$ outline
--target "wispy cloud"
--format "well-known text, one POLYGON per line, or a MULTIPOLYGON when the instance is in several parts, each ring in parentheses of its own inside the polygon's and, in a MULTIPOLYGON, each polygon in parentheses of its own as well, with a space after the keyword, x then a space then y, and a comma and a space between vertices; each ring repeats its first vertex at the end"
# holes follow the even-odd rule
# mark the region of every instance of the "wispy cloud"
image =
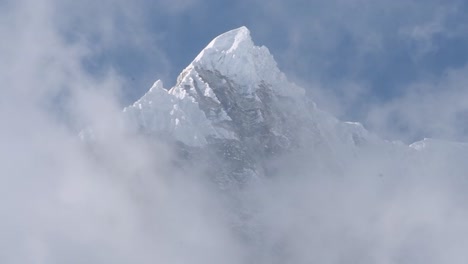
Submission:
MULTIPOLYGON (((71 41, 62 33, 63 19, 66 4, 52 1, 22 1, 9 6, 8 15, 1 18, 0 34, 3 39, 0 52, 2 59, 0 63, 2 90, 0 116, 4 124, 1 129, 0 150, 1 219, 0 232, 2 236, 0 259, 6 263, 100 263, 104 262, 121 263, 187 262, 204 263, 229 256, 232 251, 222 251, 230 242, 223 233, 222 222, 218 221, 215 204, 205 200, 208 196, 196 182, 180 181, 175 173, 166 164, 171 155, 164 145, 147 141, 134 134, 119 118, 120 111, 119 90, 124 84, 115 71, 107 70, 96 76, 83 65, 83 60, 113 46, 112 40, 123 40, 113 20, 108 26, 106 18, 114 15, 112 10, 101 10, 99 20, 81 21, 78 28, 86 38, 71 41), (90 152, 79 140, 77 128, 86 124, 93 126, 96 143, 94 151, 90 152), (87 36, 105 34, 102 41, 90 41, 87 36), (202 205, 209 208, 210 214, 203 214, 202 205), (50 98, 57 98, 61 108, 50 98), (95 22, 95 28, 85 28, 95 22), (206 254, 209 247, 213 254, 206 254), (58 109, 67 112, 57 114, 58 109)), ((75 6, 67 19, 84 19, 90 9, 81 10, 75 6)))
MULTIPOLYGON (((263 14, 254 19, 252 24, 254 36, 263 41, 268 40, 269 46, 290 78, 299 83, 309 91, 321 107, 344 119, 365 121, 371 106, 397 100, 408 94, 423 92, 423 87, 414 84, 426 82, 427 94, 431 93, 429 82, 440 80, 451 71, 464 68, 467 62, 466 51, 466 26, 468 22, 463 16, 467 6, 461 1, 440 2, 436 1, 359 1, 311 1, 307 2, 297 1, 293 3, 279 0, 265 6, 262 1, 256 1, 256 7, 263 10, 263 14), (417 86, 419 91, 409 91, 417 86)), ((430 136, 433 132, 421 129, 420 135, 430 136)), ((441 107, 451 108, 448 101, 443 101, 441 107)), ((405 140, 415 135, 404 135, 403 129, 400 134, 405 140)), ((449 139, 453 136, 438 134, 449 139)), ((364 125, 371 127, 370 123, 364 125)))
POLYGON ((374 105, 370 110, 368 120, 372 127, 380 134, 389 138, 406 140, 408 142, 424 137, 432 137, 442 139, 465 141, 467 140, 467 128, 466 123, 468 116, 468 108, 466 104, 468 97, 468 81, 466 77, 467 71, 466 67, 461 69, 453 70, 448 71, 446 75, 438 79, 434 79, 422 80, 409 86, 404 95, 396 99, 384 104, 374 105))

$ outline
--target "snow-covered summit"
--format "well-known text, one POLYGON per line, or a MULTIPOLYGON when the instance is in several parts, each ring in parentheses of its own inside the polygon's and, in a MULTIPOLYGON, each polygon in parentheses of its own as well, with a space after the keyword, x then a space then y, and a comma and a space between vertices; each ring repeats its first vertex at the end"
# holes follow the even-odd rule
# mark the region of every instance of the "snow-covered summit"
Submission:
POLYGON ((248 29, 244 26, 224 33, 213 39, 198 55, 186 69, 182 72, 181 76, 184 77, 193 70, 198 71, 209 71, 221 75, 226 79, 237 84, 241 90, 238 92, 247 93, 254 93, 257 87, 262 83, 272 85, 277 93, 286 96, 294 97, 303 96, 305 92, 303 89, 289 82, 284 74, 278 69, 277 64, 273 57, 265 46, 256 46, 252 40, 248 29))
POLYGON ((287 80, 286 76, 278 69, 276 61, 265 46, 255 46, 247 27, 241 27, 220 35, 212 40, 188 66, 181 72, 174 87, 165 90, 161 81, 157 81, 149 91, 139 100, 124 110, 126 114, 146 135, 166 135, 181 143, 188 148, 202 148, 215 149, 219 154, 222 161, 218 165, 224 168, 224 180, 235 175, 239 178, 246 179, 266 173, 262 164, 271 157, 302 147, 319 148, 330 153, 339 152, 333 149, 335 145, 365 146, 368 141, 374 140, 364 128, 357 124, 342 123, 330 115, 319 110, 306 98, 304 89, 287 80))
POLYGON ((410 147, 386 142, 369 132, 359 123, 343 122, 320 110, 306 98, 304 90, 293 83, 289 82, 284 74, 278 69, 277 64, 267 48, 255 45, 246 26, 223 33, 211 41, 189 65, 179 75, 175 86, 169 89, 164 88, 161 81, 157 81, 149 91, 132 105, 124 109, 125 115, 138 126, 143 133, 156 138, 163 135, 179 143, 184 149, 184 153, 191 153, 195 156, 204 156, 207 152, 216 154, 206 159, 213 163, 208 166, 213 169, 212 173, 223 188, 241 185, 250 179, 260 176, 275 174, 275 168, 271 166, 272 160, 286 153, 293 153, 297 150, 312 149, 307 155, 313 155, 318 167, 331 162, 335 163, 330 167, 340 168, 345 160, 354 160, 367 153, 391 156, 394 152, 398 158, 409 157, 417 162, 428 152, 455 153, 451 156, 466 156, 457 154, 459 149, 468 154, 467 147, 443 149, 437 145, 448 145, 426 140, 415 144, 410 147), (431 150, 437 147, 440 151, 431 150))
POLYGON ((254 135, 256 129, 265 128, 272 134, 284 136, 287 122, 285 117, 280 117, 290 111, 298 114, 307 112, 304 97, 305 93, 303 89, 288 81, 284 74, 278 69, 277 64, 267 48, 263 46, 255 46, 251 38, 249 30, 245 27, 241 27, 222 34, 212 40, 200 53, 182 72, 178 78, 175 86, 168 90, 163 87, 161 81, 157 81, 150 90, 139 100, 124 110, 145 131, 150 134, 162 132, 171 134, 178 140, 189 146, 202 146, 215 139, 237 139, 254 135), (274 103, 280 98, 290 98, 285 101, 274 103))
POLYGON ((239 49, 250 49, 254 47, 254 45, 250 35, 250 31, 244 25, 242 27, 229 31, 220 35, 212 40, 200 53, 195 59, 194 61, 199 61, 205 58, 205 52, 208 53, 212 50, 215 52, 228 53, 232 53, 239 49))
POLYGON ((251 145, 259 144, 258 149, 268 153, 300 144, 298 138, 305 128, 312 134, 316 134, 316 140, 320 141, 322 137, 334 137, 345 138, 351 132, 335 132, 337 119, 315 110, 314 104, 307 101, 304 89, 288 81, 286 77, 278 68, 275 60, 266 47, 255 45, 246 27, 241 27, 222 34, 213 39, 181 73, 175 86, 168 90, 163 87, 162 82, 157 81, 147 94, 125 110, 137 122, 141 129, 150 134, 162 132, 171 134, 179 141, 189 146, 202 146, 214 140, 224 139, 246 141, 251 145))

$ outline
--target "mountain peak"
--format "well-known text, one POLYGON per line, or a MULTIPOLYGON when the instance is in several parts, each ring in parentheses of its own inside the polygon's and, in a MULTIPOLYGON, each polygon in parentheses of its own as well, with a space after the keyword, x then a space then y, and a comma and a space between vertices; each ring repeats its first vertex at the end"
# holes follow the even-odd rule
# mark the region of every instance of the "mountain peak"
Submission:
POLYGON ((242 27, 235 29, 231 30, 220 35, 213 39, 202 51, 195 59, 194 61, 200 61, 205 57, 206 53, 214 52, 219 53, 231 53, 239 49, 246 48, 251 48, 254 46, 251 38, 249 29, 243 25, 242 27))
POLYGON ((194 74, 200 76, 205 75, 209 72, 222 77, 226 80, 237 84, 239 88, 238 93, 252 94, 261 85, 271 85, 277 93, 287 96, 303 96, 304 92, 302 89, 288 82, 284 74, 278 69, 277 64, 273 57, 265 46, 256 46, 251 38, 249 29, 244 26, 228 31, 214 38, 199 54, 185 70, 181 74, 178 80, 178 84, 189 83, 194 79, 194 74))
POLYGON ((234 141, 248 149, 246 139, 259 143, 258 151, 268 149, 285 149, 296 140, 290 128, 294 120, 302 120, 300 116, 307 115, 307 105, 304 99, 304 90, 287 80, 286 76, 278 69, 276 62, 267 47, 255 45, 251 38, 249 30, 244 26, 222 34, 212 40, 179 76, 176 85, 168 90, 162 88, 162 82, 156 82, 152 89, 126 111, 147 134, 166 133, 188 146, 201 146, 221 141, 234 141), (294 119, 286 117, 289 115, 298 117, 294 119))

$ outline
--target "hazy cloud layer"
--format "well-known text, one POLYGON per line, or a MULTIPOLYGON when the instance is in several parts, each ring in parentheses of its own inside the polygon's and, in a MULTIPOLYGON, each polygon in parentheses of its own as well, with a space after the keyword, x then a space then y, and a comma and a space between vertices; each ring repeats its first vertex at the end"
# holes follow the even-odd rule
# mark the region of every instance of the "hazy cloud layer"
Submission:
POLYGON ((467 103, 468 95, 468 90, 467 67, 459 69, 447 71, 445 75, 439 78, 418 81, 409 85, 407 91, 400 97, 383 104, 375 105, 369 110, 368 120, 372 127, 376 129, 378 133, 394 139, 418 140, 422 137, 425 137, 463 141, 467 141, 468 131, 467 123, 468 119, 468 107, 467 103))
MULTIPOLYGON (((119 118, 120 106, 117 96, 124 83, 110 69, 97 76, 90 74, 82 61, 109 46, 106 42, 70 41, 61 34, 62 14, 57 15, 60 5, 52 1, 29 1, 10 5, 7 17, 2 17, 1 26, 2 45, 1 50, 1 72, 2 94, 0 114, 3 125, 0 134, 2 164, 0 168, 1 216, 0 232, 2 236, 0 258, 2 263, 150 263, 159 262, 185 263, 189 261, 204 263, 234 254, 235 250, 226 253, 224 244, 229 242, 218 216, 216 203, 210 201, 199 180, 191 183, 190 178, 179 181, 176 173, 167 171, 171 152, 162 145, 147 142, 133 133, 119 118), (92 152, 79 140, 78 133, 84 124, 93 126, 95 145, 92 152)), ((96 34, 113 34, 111 29, 98 23, 93 28, 96 34)))

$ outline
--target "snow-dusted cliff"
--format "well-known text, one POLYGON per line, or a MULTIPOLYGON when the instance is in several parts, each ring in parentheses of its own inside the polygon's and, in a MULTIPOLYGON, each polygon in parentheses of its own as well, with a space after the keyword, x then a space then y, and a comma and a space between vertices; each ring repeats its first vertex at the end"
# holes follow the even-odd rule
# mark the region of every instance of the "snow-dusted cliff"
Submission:
POLYGON ((345 148, 350 153, 354 153, 356 148, 371 142, 381 141, 364 129, 359 123, 343 122, 320 110, 306 97, 304 89, 287 80, 286 76, 279 70, 273 57, 266 47, 255 46, 246 27, 242 27, 222 34, 211 41, 179 76, 176 85, 169 89, 164 88, 162 83, 159 79, 146 94, 132 105, 124 109, 125 114, 139 125, 140 130, 149 135, 163 135, 178 141, 188 148, 215 148, 222 156, 221 163, 238 164, 222 171, 223 178, 229 177, 235 174, 244 180, 269 174, 265 164, 270 158, 302 148, 314 148, 326 155, 335 155, 338 161, 345 148))

